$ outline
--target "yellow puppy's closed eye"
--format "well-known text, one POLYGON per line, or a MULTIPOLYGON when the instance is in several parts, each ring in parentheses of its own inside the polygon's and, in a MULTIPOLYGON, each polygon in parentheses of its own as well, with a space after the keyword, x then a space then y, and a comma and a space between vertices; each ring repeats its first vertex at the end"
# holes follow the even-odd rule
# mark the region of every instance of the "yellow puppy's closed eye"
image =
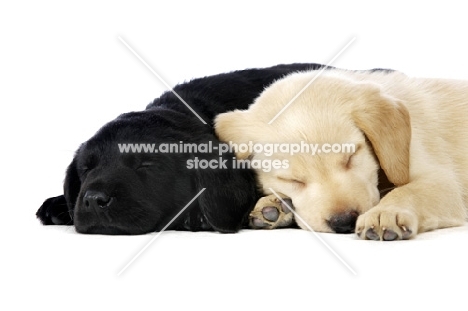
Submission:
POLYGON ((345 169, 350 169, 352 166, 353 161, 352 161, 355 154, 350 154, 352 155, 347 155, 344 159, 343 164, 345 169))
POLYGON ((277 177, 280 181, 292 184, 295 186, 302 187, 303 187, 307 184, 305 182, 298 179, 293 178, 289 177, 281 177, 279 176, 277 177))
POLYGON ((345 169, 349 169, 352 168, 353 164, 354 161, 353 161, 358 152, 362 147, 362 146, 363 145, 360 144, 356 145, 354 153, 348 154, 345 155, 342 163, 345 169))

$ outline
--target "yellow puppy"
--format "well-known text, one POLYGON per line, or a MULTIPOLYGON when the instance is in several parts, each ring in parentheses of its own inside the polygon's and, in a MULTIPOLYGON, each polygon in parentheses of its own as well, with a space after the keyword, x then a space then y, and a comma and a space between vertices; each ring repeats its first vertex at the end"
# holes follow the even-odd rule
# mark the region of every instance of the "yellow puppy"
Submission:
POLYGON ((219 115, 216 120, 216 131, 221 140, 238 144, 269 144, 308 145, 318 147, 314 155, 310 149, 293 154, 276 150, 273 155, 247 150, 236 152, 239 159, 279 161, 284 164, 270 170, 256 168, 260 185, 266 194, 272 194, 272 190, 290 197, 297 213, 296 222, 302 228, 325 232, 356 232, 361 238, 386 240, 407 239, 421 232, 439 228, 462 225, 466 219, 468 198, 468 82, 451 80, 412 78, 398 72, 361 72, 330 70, 319 75, 319 71, 301 72, 290 75, 269 86, 246 111, 234 111, 219 115), (380 168, 396 187, 380 199, 378 173, 380 168), (312 79, 316 79, 280 114, 276 116, 312 79), (342 150, 340 146, 355 146, 352 150, 342 150))

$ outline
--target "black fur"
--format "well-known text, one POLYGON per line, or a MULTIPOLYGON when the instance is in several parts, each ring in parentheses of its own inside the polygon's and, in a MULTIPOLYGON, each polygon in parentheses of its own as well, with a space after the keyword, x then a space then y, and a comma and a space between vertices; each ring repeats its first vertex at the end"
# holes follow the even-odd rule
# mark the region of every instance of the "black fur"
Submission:
POLYGON ((294 71, 318 69, 324 66, 317 64, 290 64, 261 69, 250 69, 196 79, 173 88, 206 122, 206 126, 171 92, 167 92, 147 106, 146 110, 124 114, 105 125, 91 138, 80 146, 67 170, 64 186, 64 195, 47 199, 39 209, 36 215, 44 225, 75 225, 77 231, 83 233, 112 234, 140 234, 160 230, 203 188, 207 189, 167 228, 175 230, 216 230, 222 232, 236 232, 245 225, 249 213, 259 197, 256 187, 254 173, 250 170, 233 169, 231 165, 234 154, 224 153, 221 158, 226 160, 226 169, 187 169, 187 160, 197 158, 210 160, 219 158, 217 153, 184 154, 142 153, 125 154, 119 152, 118 143, 206 143, 210 141, 215 145, 219 143, 213 129, 213 119, 217 114, 236 109, 246 109, 267 85, 294 71))

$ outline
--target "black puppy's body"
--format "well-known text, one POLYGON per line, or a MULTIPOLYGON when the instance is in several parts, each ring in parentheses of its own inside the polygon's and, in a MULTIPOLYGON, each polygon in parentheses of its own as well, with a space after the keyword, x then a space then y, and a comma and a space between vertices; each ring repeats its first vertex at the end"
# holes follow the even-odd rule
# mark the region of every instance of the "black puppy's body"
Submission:
POLYGON ((167 92, 147 106, 147 110, 123 114, 104 126, 90 139, 81 145, 67 170, 64 186, 64 195, 47 199, 36 214, 43 224, 70 225, 74 224, 78 232, 104 234, 140 234, 160 230, 205 187, 203 192, 168 228, 176 230, 216 230, 222 232, 236 232, 246 224, 248 215, 259 197, 256 186, 254 173, 250 170, 232 168, 233 153, 218 154, 217 150, 210 152, 168 153, 130 153, 120 152, 118 144, 154 144, 158 146, 172 143, 207 144, 211 142, 215 147, 219 142, 213 131, 213 119, 217 114, 236 109, 246 109, 266 86, 285 75, 297 71, 318 69, 324 66, 317 64, 290 64, 261 69, 249 69, 197 79, 177 86, 173 89, 208 124, 204 124, 171 92, 167 92), (196 159, 224 163, 224 167, 217 169, 188 168, 188 161, 196 159))

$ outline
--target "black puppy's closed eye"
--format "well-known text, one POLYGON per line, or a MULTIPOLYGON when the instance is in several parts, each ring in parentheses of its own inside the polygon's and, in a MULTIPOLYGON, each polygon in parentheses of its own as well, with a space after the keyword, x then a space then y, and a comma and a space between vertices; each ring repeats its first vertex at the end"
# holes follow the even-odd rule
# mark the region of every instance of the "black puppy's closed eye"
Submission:
POLYGON ((145 169, 155 166, 156 163, 152 161, 144 161, 142 162, 138 165, 137 170, 145 169))
POLYGON ((82 175, 84 175, 88 173, 92 168, 88 166, 82 166, 79 170, 82 175))
POLYGON ((98 161, 97 157, 93 156, 89 156, 84 163, 80 166, 79 166, 78 170, 81 175, 85 175, 95 168, 97 165, 98 161))

